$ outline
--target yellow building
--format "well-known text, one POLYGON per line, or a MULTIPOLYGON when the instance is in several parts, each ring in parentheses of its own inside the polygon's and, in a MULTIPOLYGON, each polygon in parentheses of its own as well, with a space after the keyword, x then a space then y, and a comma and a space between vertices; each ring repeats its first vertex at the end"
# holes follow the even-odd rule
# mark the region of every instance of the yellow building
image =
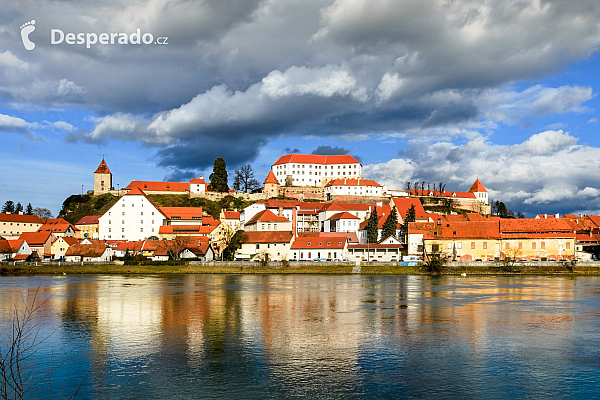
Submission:
POLYGON ((94 216, 86 216, 80 219, 75 225, 80 231, 76 233, 78 238, 98 239, 99 217, 100 219, 101 215, 96 215, 94 216))

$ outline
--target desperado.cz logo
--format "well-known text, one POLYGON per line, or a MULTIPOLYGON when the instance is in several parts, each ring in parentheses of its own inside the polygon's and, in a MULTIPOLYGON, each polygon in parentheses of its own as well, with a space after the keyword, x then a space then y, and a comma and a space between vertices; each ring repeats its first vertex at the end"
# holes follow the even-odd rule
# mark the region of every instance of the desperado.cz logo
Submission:
MULTIPOLYGON (((66 33, 60 29, 51 29, 50 34, 50 45, 58 45, 64 43, 68 45, 85 45, 88 49, 97 44, 108 45, 126 45, 130 44, 135 45, 168 45, 168 37, 161 36, 155 39, 153 34, 149 33, 142 33, 139 28, 134 32, 129 34, 120 32, 102 33, 85 32, 75 33, 70 32, 66 33)), ((29 35, 35 30, 35 20, 32 20, 20 26, 22 42, 26 50, 34 50, 35 44, 29 39, 29 35)))

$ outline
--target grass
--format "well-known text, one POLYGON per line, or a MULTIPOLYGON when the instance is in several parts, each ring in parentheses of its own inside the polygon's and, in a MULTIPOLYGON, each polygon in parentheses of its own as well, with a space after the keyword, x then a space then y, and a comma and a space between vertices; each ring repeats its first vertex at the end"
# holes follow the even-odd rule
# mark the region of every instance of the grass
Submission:
MULTIPOLYGON (((91 265, 71 264, 49 265, 41 263, 37 265, 16 265, 6 264, 0 266, 0 273, 14 275, 51 275, 74 274, 213 274, 338 274, 342 275, 351 274, 353 265, 331 265, 324 263, 292 265, 286 266, 279 263, 272 263, 266 268, 257 263, 238 263, 234 264, 218 263, 211 265, 171 265, 162 263, 142 265, 91 265)), ((468 267, 468 275, 600 275, 599 267, 592 267, 578 266, 574 272, 562 266, 531 266, 512 273, 508 273, 497 267, 492 266, 468 267)), ((423 267, 411 266, 371 265, 361 265, 361 275, 426 275, 427 271, 423 267)), ((444 266, 440 275, 459 275, 464 272, 464 268, 451 269, 444 266)))

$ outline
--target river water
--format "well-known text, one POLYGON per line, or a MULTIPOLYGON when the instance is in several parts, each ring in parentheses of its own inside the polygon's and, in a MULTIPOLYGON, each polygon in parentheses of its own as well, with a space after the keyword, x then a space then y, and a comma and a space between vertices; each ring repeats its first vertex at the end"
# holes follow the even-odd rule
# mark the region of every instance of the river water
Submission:
POLYGON ((245 275, 100 276, 85 275, 52 277, 0 277, 0 327, 3 338, 10 332, 12 310, 37 293, 37 299, 42 302, 33 322, 40 341, 24 365, 37 379, 51 367, 50 379, 31 393, 37 398, 67 397, 80 387, 77 398, 112 399, 148 399, 356 398, 591 398, 600 396, 600 277, 382 276, 245 275))

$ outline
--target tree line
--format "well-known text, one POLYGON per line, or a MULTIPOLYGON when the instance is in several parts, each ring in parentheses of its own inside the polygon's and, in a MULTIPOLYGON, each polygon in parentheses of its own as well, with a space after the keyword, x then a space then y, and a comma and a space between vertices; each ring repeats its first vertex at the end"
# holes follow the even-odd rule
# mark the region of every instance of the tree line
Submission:
MULTIPOLYGON (((234 170, 234 178, 233 189, 237 192, 243 192, 245 193, 257 191, 261 186, 259 182, 255 177, 255 172, 249 163, 234 170)), ((229 190, 228 181, 228 174, 226 164, 222 157, 218 157, 214 162, 213 171, 209 178, 210 180, 210 190, 217 192, 226 192, 229 190)))
POLYGON ((0 209, 1 213, 5 213, 18 214, 22 212, 25 215, 35 215, 43 219, 53 218, 51 211, 46 208, 37 207, 35 208, 32 207, 31 203, 28 203, 24 209, 20 202, 15 203, 11 200, 7 200, 4 204, 1 210, 0 209))

